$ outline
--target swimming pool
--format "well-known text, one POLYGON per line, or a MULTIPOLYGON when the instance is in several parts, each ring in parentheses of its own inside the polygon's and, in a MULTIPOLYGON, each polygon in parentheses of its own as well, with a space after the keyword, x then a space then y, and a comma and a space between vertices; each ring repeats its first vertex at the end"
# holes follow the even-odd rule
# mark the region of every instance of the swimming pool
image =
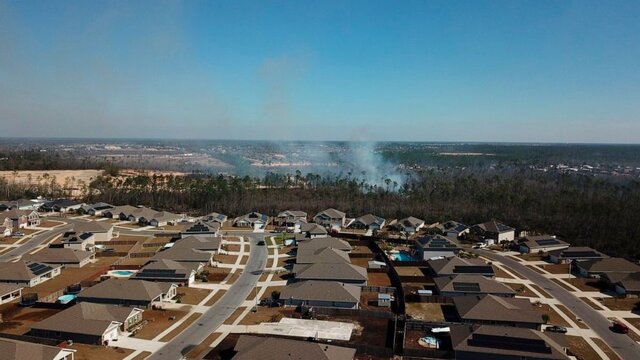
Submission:
POLYGON ((400 251, 400 252, 393 254, 390 255, 390 259, 395 261, 406 262, 414 261, 418 261, 420 260, 416 258, 406 251, 400 251))
POLYGON ((130 270, 113 270, 108 272, 108 274, 114 277, 131 277, 134 273, 135 275, 136 271, 130 270))
POLYGON ((66 294, 68 295, 63 295, 59 297, 58 298, 58 302, 63 303, 61 304, 66 304, 76 299, 76 295, 66 294))

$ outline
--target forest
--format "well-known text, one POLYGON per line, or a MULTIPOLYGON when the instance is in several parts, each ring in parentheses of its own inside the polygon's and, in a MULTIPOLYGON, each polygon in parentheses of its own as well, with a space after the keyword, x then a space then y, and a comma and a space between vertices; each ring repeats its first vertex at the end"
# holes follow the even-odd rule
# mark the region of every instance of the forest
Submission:
MULTIPOLYGON (((198 215, 216 211, 235 216, 254 210, 273 215, 285 209, 302 209, 312 214, 329 207, 335 207, 353 217, 371 213, 390 219, 412 215, 431 223, 453 219, 471 224, 497 219, 520 230, 553 234, 576 245, 591 246, 611 255, 640 258, 640 221, 640 181, 631 178, 599 177, 576 174, 552 174, 527 170, 479 173, 467 170, 451 169, 423 171, 415 174, 402 185, 387 179, 382 186, 372 186, 349 175, 322 176, 310 173, 281 174, 269 173, 259 178, 213 175, 163 176, 138 175, 133 177, 103 176, 97 178, 83 189, 84 200, 88 202, 103 201, 117 205, 126 204, 139 204, 161 209, 198 215)), ((0 179, 0 193, 6 198, 32 197, 38 194, 53 197, 69 195, 53 182, 28 185, 13 183, 0 179)))

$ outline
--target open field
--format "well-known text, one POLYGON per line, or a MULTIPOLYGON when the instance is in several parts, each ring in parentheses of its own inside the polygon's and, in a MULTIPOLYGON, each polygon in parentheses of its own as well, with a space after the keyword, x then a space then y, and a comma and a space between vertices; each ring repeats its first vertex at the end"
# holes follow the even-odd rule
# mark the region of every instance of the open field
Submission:
POLYGON ((83 182, 88 185, 93 179, 103 174, 102 170, 30 170, 26 171, 18 171, 14 173, 13 171, 0 171, 0 177, 4 177, 8 182, 25 183, 37 184, 39 182, 51 182, 55 176, 55 183, 61 186, 65 186, 65 182, 67 182, 74 178, 76 184, 83 182), (44 180, 46 176, 49 180, 44 180))

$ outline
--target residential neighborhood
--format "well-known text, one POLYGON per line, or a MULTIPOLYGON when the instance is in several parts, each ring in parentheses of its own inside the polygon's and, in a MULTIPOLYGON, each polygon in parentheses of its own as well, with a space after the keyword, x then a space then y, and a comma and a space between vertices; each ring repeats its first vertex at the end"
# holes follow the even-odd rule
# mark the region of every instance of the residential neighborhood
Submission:
POLYGON ((331 208, 310 217, 306 211, 288 210, 271 215, 254 212, 230 218, 217 212, 195 217, 133 205, 85 204, 60 199, 44 202, 35 210, 9 202, 1 216, 7 233, 0 244, 0 345, 15 352, 31 346, 49 359, 90 359, 97 354, 106 359, 207 359, 211 358, 250 359, 268 350, 270 358, 281 358, 278 350, 305 358, 348 359, 389 358, 434 359, 519 358, 577 359, 618 358, 610 340, 633 342, 640 339, 640 313, 636 313, 640 283, 640 266, 636 261, 608 256, 594 248, 574 246, 552 235, 521 232, 495 219, 471 227, 454 220, 430 224, 416 217, 386 219, 370 214, 348 217, 346 212, 331 208), (193 345, 185 355, 176 344, 185 341, 193 345))

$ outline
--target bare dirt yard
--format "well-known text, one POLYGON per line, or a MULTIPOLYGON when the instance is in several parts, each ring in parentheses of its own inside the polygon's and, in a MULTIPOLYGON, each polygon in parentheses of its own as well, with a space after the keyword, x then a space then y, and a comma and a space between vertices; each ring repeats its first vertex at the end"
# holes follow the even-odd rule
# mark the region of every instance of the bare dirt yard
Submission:
POLYGON ((444 321, 445 319, 444 314, 442 308, 443 304, 433 303, 406 303, 406 314, 410 316, 414 319, 422 320, 427 321, 444 321))
POLYGON ((185 304, 196 305, 200 303, 204 298, 211 293, 211 290, 185 287, 181 287, 177 289, 177 294, 179 298, 181 303, 185 304))
POLYGON ((631 311, 637 309, 640 304, 640 299, 636 298, 618 298, 615 297, 611 298, 606 298, 601 301, 602 304, 611 310, 618 311, 631 311))
POLYGON ((148 340, 152 339, 171 326, 187 314, 187 311, 175 310, 150 310, 148 309, 143 312, 143 320, 145 323, 140 331, 138 331, 134 337, 148 340), (169 319, 175 317, 174 321, 169 319))
POLYGON ((76 343, 68 348, 76 350, 74 357, 75 360, 121 360, 129 355, 135 351, 128 349, 99 346, 76 343))
POLYGON ((548 324, 553 325, 558 325, 566 327, 570 327, 567 321, 563 318, 553 309, 549 305, 545 304, 541 304, 541 305, 534 308, 543 316, 548 316, 548 324))
POLYGON ((387 273, 368 273, 368 284, 371 286, 391 286, 391 281, 387 273))
POLYGON ((61 310, 51 309, 45 309, 29 307, 21 307, 16 302, 0 305, 0 313, 2 317, 2 321, 0 324, 0 332, 18 335, 22 335, 28 332, 32 324, 39 322, 59 312, 61 310))

